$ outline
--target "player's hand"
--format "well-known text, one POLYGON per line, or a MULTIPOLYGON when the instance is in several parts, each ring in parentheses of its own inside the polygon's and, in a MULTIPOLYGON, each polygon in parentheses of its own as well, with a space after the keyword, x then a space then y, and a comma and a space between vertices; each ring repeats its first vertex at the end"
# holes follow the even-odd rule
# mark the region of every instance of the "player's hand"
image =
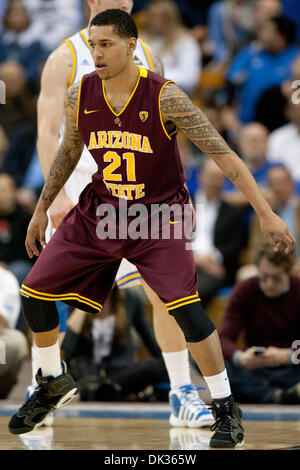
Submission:
POLYGON ((57 196, 51 205, 49 210, 51 225, 52 223, 53 228, 57 229, 63 219, 68 212, 74 207, 74 204, 65 194, 61 193, 57 195, 57 196))
POLYGON ((45 234, 48 223, 48 218, 46 212, 42 211, 35 211, 27 229, 27 234, 25 242, 26 249, 29 257, 32 259, 33 255, 39 256, 42 249, 42 247, 46 246, 45 238, 45 234), (36 243, 38 241, 40 245, 39 248, 36 243))
POLYGON ((268 215, 260 217, 260 224, 261 230, 264 235, 267 239, 275 251, 278 251, 279 248, 284 248, 286 254, 292 251, 295 245, 295 240, 288 227, 286 223, 281 219, 273 212, 270 212, 268 215))

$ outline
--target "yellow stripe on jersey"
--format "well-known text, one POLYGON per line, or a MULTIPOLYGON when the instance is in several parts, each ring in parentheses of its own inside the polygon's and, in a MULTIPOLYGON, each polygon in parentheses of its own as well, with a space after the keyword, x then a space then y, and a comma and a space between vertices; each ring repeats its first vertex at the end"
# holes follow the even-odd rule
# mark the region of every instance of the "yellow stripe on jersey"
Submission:
MULTIPOLYGON (((164 131, 166 135, 169 140, 172 140, 171 136, 167 133, 162 117, 160 102, 162 92, 165 86, 169 83, 174 83, 174 82, 170 80, 166 82, 165 82, 162 87, 159 94, 158 103, 159 112, 161 124, 164 131)), ((174 134, 173 132, 172 135, 174 134)))
POLYGON ((78 130, 79 113, 80 105, 80 101, 81 91, 82 83, 83 75, 80 80, 79 90, 78 94, 77 113, 76 126, 76 130, 78 130))
POLYGON ((80 33, 81 36, 88 48, 90 49, 90 46, 88 41, 85 35, 84 30, 81 30, 80 33))
POLYGON ((137 88, 139 84, 141 76, 141 68, 139 68, 140 72, 137 82, 132 93, 127 102, 121 111, 117 114, 112 108, 110 104, 107 99, 104 84, 104 80, 102 80, 102 84, 103 94, 105 101, 112 113, 117 117, 118 117, 124 112, 131 100, 134 95, 137 88))
POLYGON ((71 76, 68 85, 69 88, 73 83, 75 77, 77 65, 77 59, 75 50, 73 45, 70 40, 66 40, 65 42, 67 43, 72 53, 73 63, 71 76))
POLYGON ((140 279, 141 277, 142 276, 138 273, 136 273, 131 275, 130 275, 124 278, 125 279, 120 279, 117 283, 119 286, 129 281, 129 280, 140 279))
POLYGON ((147 48, 143 42, 141 38, 139 38, 141 44, 147 59, 150 71, 153 71, 153 67, 149 52, 147 48))

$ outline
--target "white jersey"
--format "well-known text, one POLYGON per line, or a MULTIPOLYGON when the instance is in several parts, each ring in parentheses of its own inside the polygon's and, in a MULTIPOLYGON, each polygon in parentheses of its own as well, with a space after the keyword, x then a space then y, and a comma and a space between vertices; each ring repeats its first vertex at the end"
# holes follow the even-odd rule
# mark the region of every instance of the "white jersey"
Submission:
MULTIPOLYGON (((95 69, 94 63, 90 52, 88 40, 88 34, 87 29, 84 29, 70 37, 66 41, 73 55, 73 69, 68 87, 79 81, 83 75, 93 72, 95 69)), ((79 195, 84 188, 91 180, 92 175, 97 171, 97 166, 93 158, 87 148, 85 146, 82 155, 73 173, 66 184, 65 189, 68 196, 75 203, 77 203, 79 195)), ((150 56, 146 47, 141 39, 138 39, 136 49, 134 55, 134 62, 138 65, 148 69, 152 71, 152 66, 150 56)))

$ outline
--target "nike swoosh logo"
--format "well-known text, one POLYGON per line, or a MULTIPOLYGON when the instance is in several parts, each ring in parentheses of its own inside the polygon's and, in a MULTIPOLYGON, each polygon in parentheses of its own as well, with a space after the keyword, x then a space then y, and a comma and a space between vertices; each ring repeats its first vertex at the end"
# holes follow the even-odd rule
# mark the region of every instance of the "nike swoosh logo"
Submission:
POLYGON ((181 222, 180 220, 178 221, 170 221, 170 224, 175 224, 181 222))
POLYGON ((84 111, 84 114, 89 114, 94 113, 100 111, 98 110, 94 110, 88 111, 86 108, 84 111))

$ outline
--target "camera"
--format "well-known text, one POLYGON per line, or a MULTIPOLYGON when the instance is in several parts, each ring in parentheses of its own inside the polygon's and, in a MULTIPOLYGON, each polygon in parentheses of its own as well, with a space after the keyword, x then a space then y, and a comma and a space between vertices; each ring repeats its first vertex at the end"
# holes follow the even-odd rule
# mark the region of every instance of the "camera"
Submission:
POLYGON ((259 355, 264 353, 266 349, 266 347, 258 346, 253 346, 252 349, 255 355, 259 355))

